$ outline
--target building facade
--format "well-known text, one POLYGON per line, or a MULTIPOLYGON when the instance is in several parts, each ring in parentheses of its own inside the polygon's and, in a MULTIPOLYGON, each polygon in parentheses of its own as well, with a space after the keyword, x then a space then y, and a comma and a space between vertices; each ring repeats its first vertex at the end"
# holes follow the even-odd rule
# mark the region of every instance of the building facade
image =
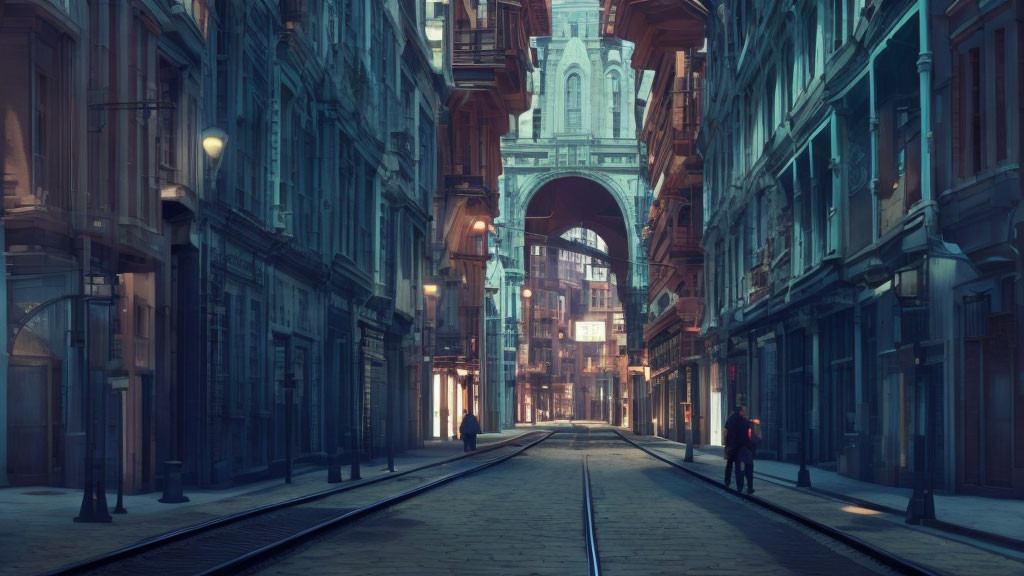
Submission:
POLYGON ((787 460, 813 462, 859 479, 904 487, 923 473, 935 488, 1020 495, 1020 457, 1011 451, 1023 428, 1010 409, 1021 401, 1020 388, 1012 389, 1010 374, 1019 374, 1019 255, 1014 249, 1020 181, 1014 162, 1020 146, 1019 111, 1002 103, 1019 101, 1019 8, 1013 3, 866 2, 795 2, 788 11, 750 2, 717 2, 708 29, 708 63, 702 147, 705 160, 704 223, 708 309, 702 329, 711 370, 712 397, 722 401, 710 410, 725 414, 732 404, 744 404, 762 422, 765 452, 787 460))
MULTIPOLYGON (((633 49, 630 43, 602 35, 600 6, 595 0, 561 0, 552 5, 552 34, 534 39, 539 65, 531 80, 536 94, 532 108, 522 115, 511 134, 503 139, 502 217, 499 225, 500 243, 509 260, 503 292, 511 305, 519 307, 531 306, 520 297, 524 286, 536 292, 561 288, 523 283, 533 276, 535 262, 551 261, 553 267, 560 256, 571 256, 573 252, 550 245, 540 237, 561 238, 566 231, 583 225, 614 246, 609 256, 594 255, 617 277, 615 301, 621 303, 631 335, 628 350, 642 350, 642 326, 647 277, 640 237, 649 201, 649 189, 641 176, 636 126, 636 76, 629 64, 633 49), (531 228, 544 217, 530 211, 551 200, 552 209, 565 210, 543 222, 544 230, 531 228), (584 207, 567 198, 575 198, 590 204, 584 207)), ((616 404, 630 406, 637 395, 623 377, 616 388, 616 404)), ((520 420, 524 403, 533 401, 522 391, 533 385, 523 372, 519 384, 520 420)), ((606 366, 604 383, 615 370, 606 366)), ((543 375, 559 378, 557 371, 543 375)), ((557 278, 552 269, 546 278, 557 278)), ((606 396, 612 396, 612 387, 607 387, 606 396)), ((612 336, 611 323, 606 334, 612 336)), ((580 294, 579 305, 586 299, 580 294)))
POLYGON ((438 134, 447 88, 438 71, 452 52, 427 40, 429 31, 445 19, 418 2, 364 0, 337 2, 76 2, 36 0, 0 3, 0 67, 16 81, 3 93, 5 282, 3 312, 11 337, 5 341, 0 392, 0 484, 44 484, 102 489, 114 486, 120 457, 127 492, 160 489, 165 461, 181 461, 186 483, 212 487, 282 473, 288 455, 299 461, 337 463, 338 454, 366 458, 420 444, 425 436, 423 390, 430 368, 424 361, 423 279, 432 274, 430 215, 441 172, 438 134))
POLYGON ((631 65, 638 70, 646 70, 654 76, 641 93, 644 105, 637 111, 643 114, 635 128, 648 153, 643 169, 654 199, 647 214, 642 236, 650 265, 643 336, 647 367, 645 376, 651 393, 640 429, 678 441, 701 443, 709 434, 708 404, 709 400, 708 375, 700 332, 704 311, 704 258, 701 244, 702 230, 703 159, 696 148, 702 117, 705 54, 702 50, 708 13, 705 3, 686 0, 668 0, 646 3, 627 0, 603 0, 602 32, 635 42, 631 65))
MULTIPOLYGON (((432 361, 432 389, 429 412, 435 415, 432 427, 441 439, 456 434, 464 409, 476 413, 485 432, 498 430, 503 424, 502 409, 507 388, 504 378, 491 376, 488 360, 487 328, 487 272, 495 236, 494 220, 500 213, 498 181, 502 171, 499 139, 510 130, 515 118, 530 107, 533 93, 526 79, 537 63, 529 37, 547 34, 550 28, 550 0, 530 0, 523 2, 484 0, 477 2, 427 2, 428 9, 435 17, 432 35, 434 49, 452 57, 443 74, 449 80, 445 112, 439 117, 439 155, 442 171, 441 192, 434 197, 431 243, 436 264, 436 321, 432 361)), ((500 375, 503 367, 495 365, 496 375, 500 375)))

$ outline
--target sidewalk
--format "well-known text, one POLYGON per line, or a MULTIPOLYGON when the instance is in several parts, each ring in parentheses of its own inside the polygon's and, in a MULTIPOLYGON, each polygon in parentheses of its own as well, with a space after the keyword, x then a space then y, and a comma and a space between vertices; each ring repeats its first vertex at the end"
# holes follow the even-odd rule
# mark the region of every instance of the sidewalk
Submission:
MULTIPOLYGON (((843 500, 865 509, 864 513, 882 513, 898 521, 904 516, 912 490, 887 486, 855 480, 831 471, 809 466, 812 488, 808 490, 795 488, 799 465, 768 460, 754 460, 756 496, 762 496, 762 488, 770 483, 824 499, 843 500)), ((934 495, 937 522, 933 527, 945 531, 956 532, 1024 552, 1024 500, 1000 499, 963 495, 934 495)), ((694 462, 685 466, 721 484, 724 479, 725 462, 720 446, 698 446, 693 451, 694 462)), ((626 430, 622 433, 670 460, 681 463, 685 454, 685 444, 654 437, 636 436, 626 430)))
MULTIPOLYGON (((78 513, 82 497, 81 490, 50 487, 16 487, 0 489, 0 575, 41 573, 118 549, 155 536, 248 509, 315 493, 349 483, 350 467, 342 467, 343 483, 328 485, 326 467, 298 468, 291 485, 285 485, 282 478, 218 490, 185 489, 190 502, 178 504, 159 504, 160 492, 123 496, 127 515, 114 515, 110 524, 77 524, 72 520, 78 513)), ((395 456, 395 467, 398 472, 463 455, 462 441, 428 441, 424 448, 406 451, 395 456)), ((388 475, 386 457, 361 463, 361 478, 367 479, 388 475)), ((500 433, 481 434, 478 439, 478 448, 509 440, 528 432, 523 430, 506 430, 500 433)), ((107 499, 111 512, 116 501, 116 492, 108 492, 107 499)))

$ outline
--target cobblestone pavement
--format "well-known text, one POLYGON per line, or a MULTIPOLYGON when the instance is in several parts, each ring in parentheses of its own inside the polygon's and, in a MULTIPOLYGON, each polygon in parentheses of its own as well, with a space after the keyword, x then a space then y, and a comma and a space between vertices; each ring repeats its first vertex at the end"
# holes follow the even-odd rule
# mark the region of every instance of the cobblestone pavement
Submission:
POLYGON ((628 445, 611 432, 594 430, 588 448, 599 551, 604 574, 611 576, 633 575, 722 574, 855 574, 890 573, 888 568, 861 554, 780 517, 760 510, 746 501, 687 476, 628 445))
POLYGON ((579 454, 572 450, 573 435, 560 434, 504 464, 444 486, 312 542, 281 561, 264 567, 260 573, 280 575, 339 574, 379 575, 490 574, 535 576, 544 575, 586 574, 586 554, 582 531, 582 492, 579 454))
POLYGON ((599 549, 603 573, 613 576, 638 574, 852 574, 889 573, 887 568, 856 552, 786 520, 782 520, 727 492, 710 488, 629 446, 609 431, 560 434, 503 465, 460 480, 309 543, 280 561, 260 567, 259 574, 299 576, 317 573, 380 575, 489 574, 558 575, 587 573, 582 521, 581 460, 589 454, 599 549))
MULTIPOLYGON (((756 481, 756 497, 805 516, 855 537, 877 548, 938 573, 951 574, 1024 575, 1024 564, 1018 552, 973 544, 939 531, 906 525, 902 515, 887 514, 861 508, 804 490, 762 481, 756 481)), ((683 451, 678 444, 622 432, 639 444, 670 460, 682 463, 683 451)), ((683 465, 720 483, 723 479, 724 461, 720 458, 695 458, 695 462, 683 465)))
MULTIPOLYGON (((112 551, 155 536, 255 507, 270 504, 348 484, 349 469, 342 470, 347 482, 340 484, 326 484, 326 470, 318 469, 295 476, 293 485, 286 485, 278 479, 222 490, 186 490, 191 502, 183 504, 163 504, 158 502, 160 493, 126 496, 127 516, 116 515, 110 524, 77 524, 72 522, 81 500, 81 490, 21 487, 0 489, 0 575, 21 575, 41 573, 112 551)), ((462 442, 432 442, 425 448, 401 453, 395 460, 399 471, 462 455, 462 442)), ((387 474, 383 461, 363 463, 361 476, 365 479, 387 474)), ((511 431, 504 434, 481 435, 480 447, 509 439, 527 431, 511 431)), ((108 494, 108 501, 113 508, 114 494, 108 494)))

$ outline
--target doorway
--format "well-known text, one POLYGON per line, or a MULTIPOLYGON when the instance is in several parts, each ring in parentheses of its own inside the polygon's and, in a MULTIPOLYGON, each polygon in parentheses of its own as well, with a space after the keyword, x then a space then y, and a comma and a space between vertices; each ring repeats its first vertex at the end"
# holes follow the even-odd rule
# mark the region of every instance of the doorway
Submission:
POLYGON ((8 452, 9 480, 12 485, 56 485, 61 483, 61 452, 58 441, 62 436, 60 422, 59 395, 54 388, 55 364, 47 358, 33 359, 12 357, 9 369, 9 385, 7 402, 8 432, 8 452))

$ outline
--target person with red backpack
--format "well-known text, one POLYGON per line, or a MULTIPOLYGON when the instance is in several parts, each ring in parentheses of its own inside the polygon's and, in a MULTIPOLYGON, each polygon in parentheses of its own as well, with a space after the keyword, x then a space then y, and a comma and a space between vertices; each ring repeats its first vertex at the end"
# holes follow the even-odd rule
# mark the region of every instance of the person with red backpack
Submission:
POLYGON ((736 479, 737 491, 743 491, 745 476, 747 489, 746 494, 753 494, 753 456, 754 452, 753 429, 750 421, 745 418, 745 406, 736 406, 725 425, 725 455, 727 460, 725 472, 725 486, 730 488, 733 465, 736 465, 736 479))

